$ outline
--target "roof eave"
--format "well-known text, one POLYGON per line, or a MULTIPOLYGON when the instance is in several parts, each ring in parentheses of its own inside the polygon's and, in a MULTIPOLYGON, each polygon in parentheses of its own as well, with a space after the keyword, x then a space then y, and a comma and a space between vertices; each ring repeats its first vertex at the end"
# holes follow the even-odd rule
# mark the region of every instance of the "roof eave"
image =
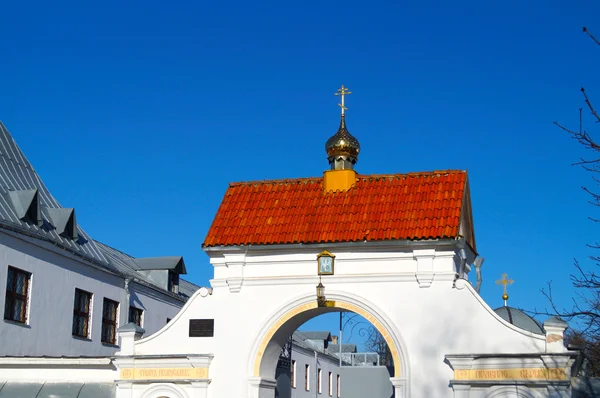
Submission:
POLYGON ((375 241, 371 240, 343 242, 302 243, 264 244, 230 245, 202 246, 202 248, 206 253, 229 251, 229 252, 244 251, 272 251, 307 249, 318 249, 335 247, 336 248, 388 248, 386 247, 397 248, 401 247, 408 248, 413 247, 418 248, 443 245, 446 246, 454 246, 459 239, 452 237, 416 240, 379 240, 375 241))

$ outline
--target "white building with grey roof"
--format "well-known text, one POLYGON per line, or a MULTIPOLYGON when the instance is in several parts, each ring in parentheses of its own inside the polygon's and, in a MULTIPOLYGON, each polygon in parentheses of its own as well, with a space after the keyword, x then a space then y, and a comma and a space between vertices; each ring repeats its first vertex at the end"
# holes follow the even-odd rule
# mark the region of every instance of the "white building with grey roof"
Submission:
POLYGON ((356 344, 342 344, 342 358, 340 362, 340 345, 331 343, 338 338, 327 331, 294 331, 281 351, 276 372, 276 378, 275 397, 282 398, 342 397, 342 390, 344 398, 359 398, 364 397, 367 391, 370 398, 389 398, 393 393, 391 386, 387 381, 394 370, 380 365, 377 353, 357 352, 356 344))
POLYGON ((117 328, 129 322, 134 322, 150 334, 156 332, 174 317, 198 287, 179 277, 187 272, 182 256, 147 258, 136 258, 93 239, 79 225, 75 209, 62 207, 49 191, 4 125, 0 121, 0 284, 6 291, 0 297, 3 319, 0 325, 0 356, 101 356, 110 355, 119 349, 116 333, 117 328))

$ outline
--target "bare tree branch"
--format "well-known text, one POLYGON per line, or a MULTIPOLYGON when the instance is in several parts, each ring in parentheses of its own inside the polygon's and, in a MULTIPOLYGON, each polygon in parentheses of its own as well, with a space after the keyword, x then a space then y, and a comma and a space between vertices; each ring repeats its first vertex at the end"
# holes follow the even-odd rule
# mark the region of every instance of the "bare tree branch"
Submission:
MULTIPOLYGON (((584 347, 584 354, 588 361, 588 376, 600 376, 600 274, 593 270, 586 269, 575 259, 574 264, 575 270, 570 276, 570 280, 576 291, 569 308, 565 308, 557 304, 553 295, 552 282, 548 282, 547 289, 541 289, 551 308, 542 311, 534 310, 534 314, 543 315, 557 315, 568 321, 572 320, 576 321, 576 330, 570 331, 567 335, 567 341, 573 342, 584 347)), ((568 128, 557 122, 553 123, 564 131, 587 151, 592 151, 594 155, 588 157, 582 157, 574 164, 580 166, 586 171, 591 173, 593 183, 600 186, 600 166, 600 144, 580 125, 578 131, 568 128)), ((600 124, 600 117, 585 89, 582 86, 581 91, 585 103, 595 122, 600 124)), ((589 203, 596 207, 600 207, 600 193, 593 189, 586 187, 581 187, 589 196, 589 203)), ((583 30, 596 44, 600 45, 600 41, 584 26, 583 30)), ((591 262, 595 263, 596 267, 600 267, 600 256, 588 256, 591 262)), ((593 249, 600 249, 600 242, 595 242, 586 246, 593 249)), ((588 218, 595 222, 600 222, 600 219, 593 217, 588 218)))
POLYGON ((584 31, 596 44, 600 45, 600 41, 594 37, 584 25, 583 29, 583 33, 584 31))
POLYGON ((594 108, 589 98, 588 97, 584 87, 582 87, 581 90, 582 94, 583 93, 585 101, 592 115, 594 115, 598 123, 599 121, 600 123, 600 117, 594 108))

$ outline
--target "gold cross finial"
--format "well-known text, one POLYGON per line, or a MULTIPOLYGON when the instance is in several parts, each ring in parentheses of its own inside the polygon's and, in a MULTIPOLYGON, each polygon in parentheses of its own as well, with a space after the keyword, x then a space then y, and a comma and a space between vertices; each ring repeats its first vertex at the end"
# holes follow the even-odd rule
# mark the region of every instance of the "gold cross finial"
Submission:
POLYGON ((341 104, 337 105, 341 107, 341 115, 344 116, 344 112, 348 109, 345 106, 344 98, 345 100, 345 95, 349 95, 352 94, 343 84, 342 87, 339 89, 337 91, 334 95, 339 96, 337 95, 341 96, 341 104))
POLYGON ((496 284, 503 285, 503 289, 504 293, 502 297, 505 302, 505 306, 506 306, 506 302, 508 299, 507 289, 507 285, 515 283, 513 279, 507 279, 507 275, 508 274, 504 273, 502 275, 502 279, 496 281, 496 284))

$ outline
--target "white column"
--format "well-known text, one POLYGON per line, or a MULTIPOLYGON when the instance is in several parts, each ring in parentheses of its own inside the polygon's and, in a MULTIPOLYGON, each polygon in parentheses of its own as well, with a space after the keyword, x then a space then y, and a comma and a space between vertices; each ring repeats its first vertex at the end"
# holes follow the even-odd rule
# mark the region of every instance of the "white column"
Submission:
POLYGON ((226 282, 229 288, 230 292, 235 293, 239 293, 241 290, 244 278, 245 253, 236 253, 232 254, 226 253, 224 254, 225 264, 228 270, 228 273, 226 277, 226 282))
POLYGON ((568 324, 560 318, 553 316, 545 321, 543 324, 546 335, 546 352, 552 353, 557 352, 563 352, 568 351, 564 345, 564 333, 568 326, 568 324))
POLYGON ((454 397, 457 398, 469 398, 470 396, 471 385, 465 385, 461 384, 459 385, 453 384, 452 386, 454 393, 454 397))
POLYGON ((193 389, 193 393, 191 394, 191 398, 207 398, 208 396, 208 388, 209 382, 207 381, 194 381, 190 383, 192 385, 193 389))
POLYGON ((117 381, 116 384, 116 398, 132 398, 133 396, 133 385, 131 382, 121 381, 117 381))
POLYGON ((137 325, 133 323, 129 323, 117 329, 117 334, 119 341, 120 347, 120 351, 114 354, 117 356, 128 356, 135 355, 135 342, 141 338, 145 332, 145 330, 137 325))
POLYGON ((258 377, 250 377, 249 380, 249 385, 248 398, 273 398, 275 393, 276 383, 276 379, 270 379, 258 377))
POLYGON ((390 380, 394 388, 395 396, 395 398, 406 398, 408 397, 407 386, 407 380, 403 378, 393 377, 390 380))

